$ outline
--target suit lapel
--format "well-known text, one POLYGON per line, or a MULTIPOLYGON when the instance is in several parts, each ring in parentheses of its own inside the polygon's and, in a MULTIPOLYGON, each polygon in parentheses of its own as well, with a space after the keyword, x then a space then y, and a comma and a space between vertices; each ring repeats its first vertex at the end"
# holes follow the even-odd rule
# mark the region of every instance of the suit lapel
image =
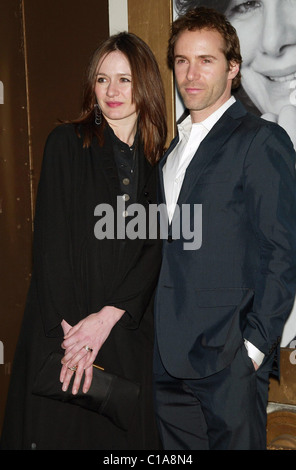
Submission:
POLYGON ((239 124, 238 120, 229 119, 224 114, 201 143, 198 149, 187 168, 182 186, 177 203, 180 207, 186 201, 196 183, 207 167, 214 158, 217 152, 229 138, 232 133, 239 124))
POLYGON ((163 177, 163 168, 169 155, 173 150, 177 144, 179 140, 178 136, 176 136, 172 141, 168 149, 165 153, 161 160, 160 160, 158 168, 159 170, 159 198, 158 198, 160 203, 165 203, 166 201, 164 186, 163 177))
POLYGON ((234 131, 240 124, 240 119, 238 119, 247 113, 241 103, 237 101, 229 108, 226 111, 214 126, 202 142, 190 163, 187 169, 177 203, 180 206, 185 203, 198 180, 212 160, 214 159, 218 151, 230 137, 234 131))

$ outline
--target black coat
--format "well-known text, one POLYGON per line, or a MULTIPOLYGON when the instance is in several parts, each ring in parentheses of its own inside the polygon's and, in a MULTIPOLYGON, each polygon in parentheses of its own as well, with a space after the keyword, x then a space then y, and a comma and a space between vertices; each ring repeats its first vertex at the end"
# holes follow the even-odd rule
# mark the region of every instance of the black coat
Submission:
MULTIPOLYGON (((34 268, 22 327, 15 358, 2 437, 2 447, 8 449, 85 449, 158 449, 158 439, 153 416, 151 376, 153 340, 153 324, 152 301, 160 263, 160 241, 146 239, 98 240, 93 231, 98 218, 94 215, 95 207, 102 203, 111 205, 116 213, 117 196, 121 194, 118 175, 109 134, 105 131, 105 145, 101 148, 95 138, 89 148, 84 148, 72 125, 62 125, 55 129, 48 138, 45 150, 36 204, 34 244, 34 268), (99 311, 104 305, 113 305, 126 310, 99 352, 97 362, 107 370, 124 376, 141 384, 140 402, 131 429, 126 433, 113 425, 108 419, 90 411, 44 398, 32 396, 32 384, 37 372, 49 352, 60 349, 63 336, 61 324, 63 318, 72 326, 89 314, 99 311)), ((138 158, 138 202, 148 208, 148 203, 156 202, 156 170, 147 162, 141 149, 138 158)))

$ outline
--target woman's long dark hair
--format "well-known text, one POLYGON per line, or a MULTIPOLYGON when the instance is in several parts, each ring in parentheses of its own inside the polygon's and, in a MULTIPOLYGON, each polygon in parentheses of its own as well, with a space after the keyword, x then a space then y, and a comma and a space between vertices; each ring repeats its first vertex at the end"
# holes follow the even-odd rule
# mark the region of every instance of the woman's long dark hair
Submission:
POLYGON ((103 145, 103 131, 106 123, 102 115, 102 122, 100 126, 95 124, 95 115, 94 106, 96 102, 95 89, 97 68, 100 61, 105 55, 115 51, 119 51, 123 53, 129 62, 131 68, 132 80, 132 95, 133 101, 139 114, 138 119, 138 126, 139 134, 143 144, 146 158, 153 165, 160 159, 163 153, 165 145, 167 133, 165 95, 162 81, 158 65, 154 56, 148 45, 142 39, 131 33, 124 32, 111 36, 100 45, 93 55, 88 68, 84 89, 82 109, 79 118, 73 122, 83 127, 83 132, 84 146, 89 146, 95 134, 98 138, 100 145, 103 145))

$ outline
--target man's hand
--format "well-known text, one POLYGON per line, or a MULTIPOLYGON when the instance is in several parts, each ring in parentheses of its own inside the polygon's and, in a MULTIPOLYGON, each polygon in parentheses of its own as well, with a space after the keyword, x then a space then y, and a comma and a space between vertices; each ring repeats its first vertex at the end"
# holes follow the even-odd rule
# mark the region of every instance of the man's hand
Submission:
POLYGON ((256 371, 257 371, 259 367, 255 361, 253 359, 252 362, 256 371))

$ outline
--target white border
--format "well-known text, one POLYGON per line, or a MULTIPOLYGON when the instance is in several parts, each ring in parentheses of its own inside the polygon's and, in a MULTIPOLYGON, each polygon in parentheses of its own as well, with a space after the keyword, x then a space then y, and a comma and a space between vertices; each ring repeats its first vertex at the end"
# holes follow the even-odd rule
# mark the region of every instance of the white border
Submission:
POLYGON ((128 31, 128 0, 109 0, 109 34, 112 35, 122 31, 128 31))
POLYGON ((4 86, 2 81, 0 81, 0 104, 4 104, 4 86))

